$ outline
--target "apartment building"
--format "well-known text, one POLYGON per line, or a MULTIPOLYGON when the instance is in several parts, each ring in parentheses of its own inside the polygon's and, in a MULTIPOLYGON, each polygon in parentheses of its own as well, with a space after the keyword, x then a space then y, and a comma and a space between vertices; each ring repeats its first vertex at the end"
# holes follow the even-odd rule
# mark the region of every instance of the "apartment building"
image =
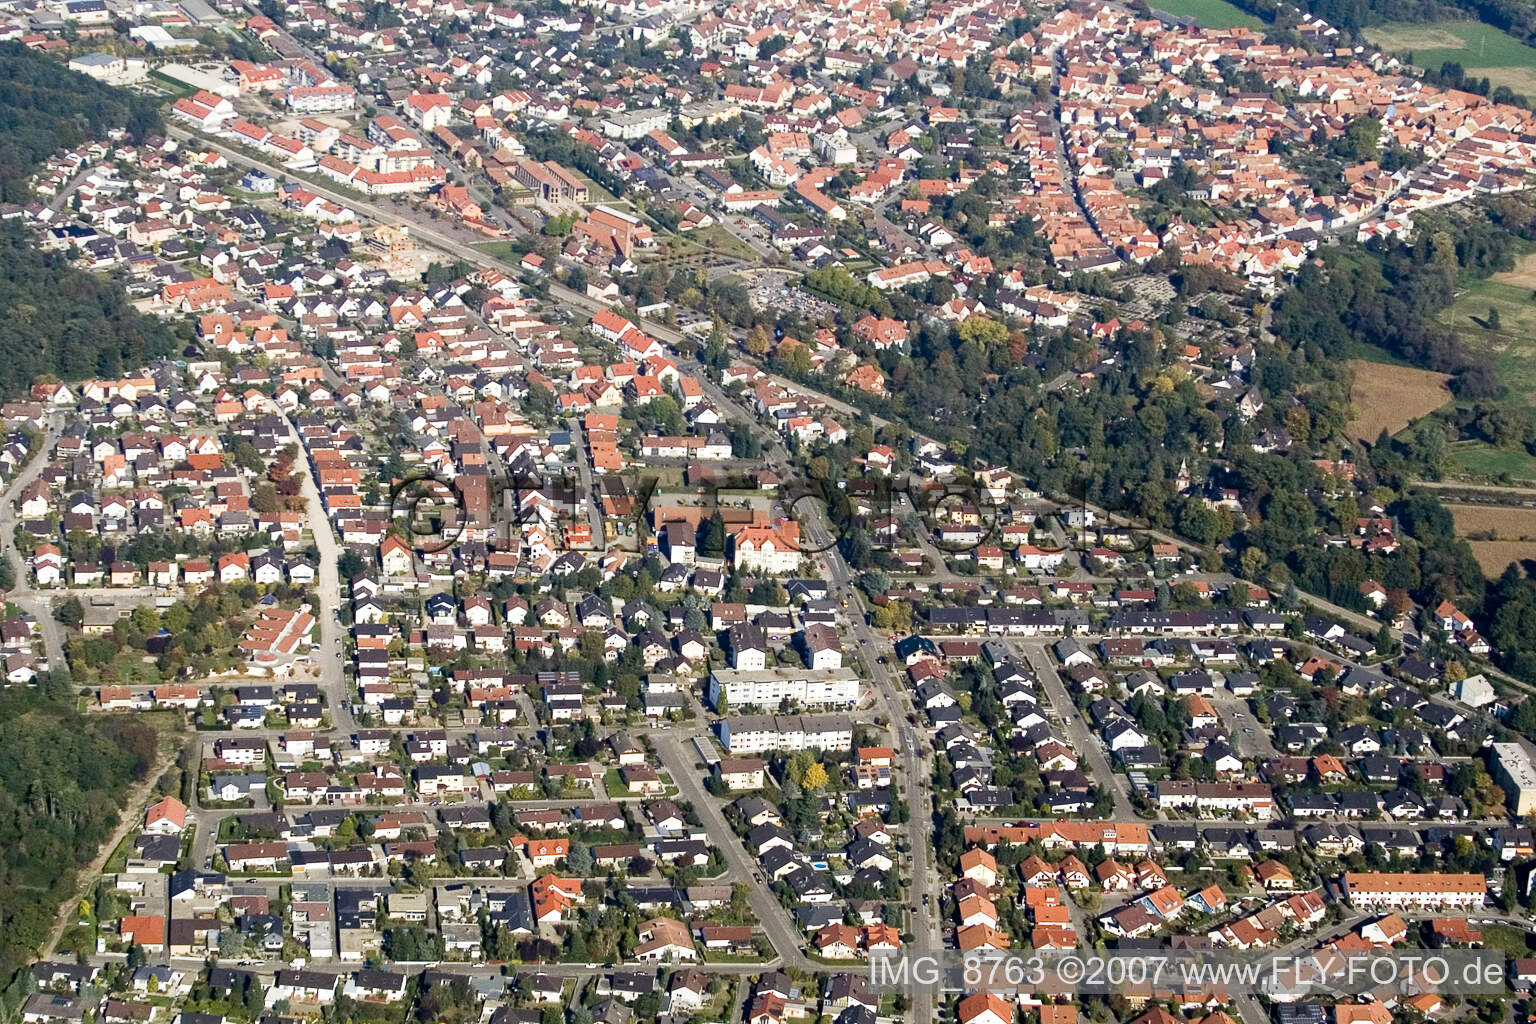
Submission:
POLYGON ((858 701, 860 686, 858 677, 852 670, 840 668, 808 669, 804 668, 749 670, 721 668, 711 673, 708 694, 711 704, 719 708, 722 695, 729 706, 740 707, 747 705, 776 707, 785 699, 803 706, 853 707, 858 701))
POLYGON ((1349 872, 1342 876, 1340 887, 1346 899, 1359 909, 1440 909, 1455 908, 1468 909, 1482 906, 1486 896, 1486 881, 1483 875, 1475 873, 1359 873, 1349 872))
POLYGON ((852 746, 853 724, 851 718, 843 715, 805 716, 742 715, 722 719, 716 724, 719 738, 732 756, 764 752, 791 752, 804 749, 842 750, 852 746))

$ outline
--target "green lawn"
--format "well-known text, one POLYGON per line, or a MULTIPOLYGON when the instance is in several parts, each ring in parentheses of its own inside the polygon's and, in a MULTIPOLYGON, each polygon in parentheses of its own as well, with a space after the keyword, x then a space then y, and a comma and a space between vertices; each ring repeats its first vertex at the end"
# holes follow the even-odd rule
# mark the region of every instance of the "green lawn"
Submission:
POLYGON ((645 255, 639 259, 643 265, 657 264, 670 266, 703 256, 757 262, 759 257, 747 244, 720 225, 716 224, 709 227, 668 236, 665 255, 658 253, 645 255))
POLYGON ((623 782, 619 770, 615 768, 609 768, 604 774, 604 783, 606 792, 609 797, 626 797, 631 795, 627 787, 623 782))
POLYGON ((661 466, 651 467, 647 466, 643 471, 642 478, 655 478, 657 489, 663 491, 676 491, 684 489, 684 468, 677 466, 661 466))
POLYGON ((1367 40, 1386 51, 1411 57, 1411 62, 1419 67, 1438 70, 1447 61, 1459 63, 1469 75, 1486 76, 1496 85, 1506 85, 1518 92, 1536 92, 1536 50, 1497 28, 1477 21, 1446 20, 1426 23, 1387 23, 1364 30, 1367 40))
POLYGON ((1454 445, 1451 451, 1452 461, 1468 473, 1476 476, 1496 478, 1506 476, 1513 480, 1536 480, 1536 458, 1519 448, 1496 448, 1480 442, 1454 445))
POLYGON ((704 962, 709 963, 734 964, 748 964, 765 963, 770 958, 760 953, 744 954, 733 954, 707 950, 703 954, 704 962))
POLYGON ((709 227, 693 231, 684 236, 688 241, 701 246, 711 252, 729 257, 750 261, 757 261, 757 255, 747 244, 717 223, 709 227))
POLYGON ((1536 67, 1536 50, 1496 27, 1475 21, 1446 20, 1426 23, 1386 23, 1366 30, 1366 36, 1377 45, 1400 52, 1411 52, 1414 63, 1422 67, 1437 68, 1445 61, 1459 62, 1465 67, 1536 67))
POLYGON ((515 248, 512 242, 507 240, 500 240, 473 244, 474 248, 493 258, 515 266, 519 264, 523 256, 523 252, 515 248))
POLYGON ((1220 29, 1238 27, 1259 28, 1264 24, 1261 20, 1225 0, 1159 0, 1153 4, 1153 9, 1176 17, 1194 19, 1207 28, 1220 29))
POLYGON ((588 186, 590 203, 601 203, 611 205, 619 202, 617 197, 594 179, 579 171, 573 170, 577 178, 588 186))
POLYGON ((1487 279, 1466 290, 1442 315, 1442 320, 1457 331, 1462 341, 1471 351, 1488 354, 1508 392, 1505 402, 1514 406, 1536 408, 1536 308, 1531 287, 1487 279), (1495 328, 1489 311, 1497 311, 1497 324, 1495 328))
POLYGON ((1528 936, 1522 929, 1507 925, 1482 925, 1485 947, 1503 952, 1511 958, 1525 958, 1533 955, 1528 936))
POLYGON ((1408 362, 1403 360, 1380 347, 1363 341, 1357 338, 1352 338, 1342 352, 1340 358, 1345 359, 1357 359, 1368 362, 1394 366, 1413 366, 1408 362))
POLYGON ((126 868, 127 861, 134 850, 133 842, 137 837, 131 833, 122 839, 109 856, 103 867, 103 874, 113 874, 122 873, 126 868))
POLYGON ((170 94, 173 98, 177 99, 193 95, 197 90, 191 86, 156 71, 150 71, 148 77, 150 83, 156 87, 170 94))

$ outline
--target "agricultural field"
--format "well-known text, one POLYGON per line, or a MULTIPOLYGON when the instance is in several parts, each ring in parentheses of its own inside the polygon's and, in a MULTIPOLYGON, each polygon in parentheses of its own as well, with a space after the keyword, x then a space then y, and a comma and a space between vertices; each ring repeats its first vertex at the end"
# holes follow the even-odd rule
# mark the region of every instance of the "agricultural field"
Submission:
POLYGON ((1427 23, 1388 23, 1365 29, 1367 41, 1389 53, 1411 56, 1412 63, 1422 68, 1437 69, 1447 61, 1458 62, 1469 75, 1488 78, 1493 85, 1505 85, 1517 92, 1536 93, 1536 50, 1495 27, 1474 21, 1447 20, 1427 23))
POLYGON ((1526 563, 1536 560, 1536 541, 1468 541, 1469 545, 1485 576, 1491 579, 1500 576, 1511 563, 1526 563))
POLYGON ((1264 24, 1260 19, 1223 0, 1160 0, 1153 5, 1155 9, 1176 17, 1193 19, 1208 28, 1219 29, 1238 27, 1259 28, 1264 24))
POLYGON ((1452 512, 1458 533, 1466 537, 1484 573, 1490 577, 1499 575, 1510 563, 1536 559, 1536 508, 1478 505, 1447 505, 1448 510, 1452 512))
POLYGON ((1507 403, 1523 407, 1536 407, 1536 302, 1532 298, 1536 280, 1536 254, 1521 257, 1514 270, 1493 276, 1464 291, 1442 315, 1442 320, 1457 331, 1462 341, 1471 351, 1487 353, 1508 392, 1507 403))
POLYGON ((1392 435, 1451 400, 1447 385, 1448 375, 1413 368, 1352 359, 1348 364, 1353 374, 1351 398, 1357 416, 1346 428, 1350 437, 1373 442, 1384 429, 1392 435))

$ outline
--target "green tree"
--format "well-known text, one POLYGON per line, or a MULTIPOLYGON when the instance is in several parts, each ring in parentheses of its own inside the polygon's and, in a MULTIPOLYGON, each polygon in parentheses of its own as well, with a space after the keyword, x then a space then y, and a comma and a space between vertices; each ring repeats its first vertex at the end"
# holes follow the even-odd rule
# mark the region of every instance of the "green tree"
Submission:
POLYGON ((1009 332, 1004 324, 985 316, 970 316, 959 327, 957 333, 961 341, 975 344, 983 347, 1000 346, 1007 341, 1009 332))
POLYGON ((79 629, 83 622, 84 613, 83 606, 78 598, 70 597, 57 605, 54 612, 55 620, 71 629, 79 629))

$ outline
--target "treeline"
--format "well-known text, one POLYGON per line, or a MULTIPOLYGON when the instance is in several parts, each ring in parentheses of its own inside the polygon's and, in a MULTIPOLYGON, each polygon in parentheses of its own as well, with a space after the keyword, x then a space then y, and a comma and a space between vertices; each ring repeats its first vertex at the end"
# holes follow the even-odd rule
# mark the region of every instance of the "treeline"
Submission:
MULTIPOLYGON (((1271 23, 1270 40, 1296 42, 1297 10, 1316 16, 1342 31, 1359 37, 1365 27, 1390 22, 1426 22, 1444 20, 1474 20, 1499 30, 1529 45, 1536 46, 1536 7, 1527 0, 1294 0, 1234 0, 1237 6, 1271 23)), ((1529 98, 1506 87, 1490 87, 1489 79, 1466 76, 1460 65, 1450 62, 1438 68, 1425 68, 1424 79, 1431 84, 1475 92, 1492 98, 1497 102, 1529 107, 1529 98)))
POLYGON ((59 904, 73 895, 77 869, 89 861, 118 824, 124 792, 132 781, 142 780, 155 761, 157 739, 153 728, 139 721, 83 717, 70 706, 21 689, 0 693, 0 977, 8 977, 32 956, 49 935, 59 904))
POLYGON ((1294 21, 1296 9, 1320 18, 1342 31, 1355 32, 1364 27, 1389 21, 1423 22, 1462 16, 1480 0, 1294 0, 1237 0, 1238 6, 1279 26, 1284 26, 1294 21))
MULTIPOLYGON (((1536 45, 1536 7, 1525 0, 1295 0, 1234 0, 1237 6, 1271 23, 1265 37, 1272 43, 1300 44, 1299 18, 1302 13, 1313 15, 1355 38, 1363 39, 1362 28, 1389 22, 1427 22, 1445 20, 1475 21, 1504 32, 1529 45, 1536 45)), ((1506 86, 1493 87, 1487 77, 1478 78, 1466 75, 1459 64, 1449 61, 1438 68, 1423 68, 1423 79, 1431 85, 1474 92, 1491 98, 1496 102, 1531 107, 1531 98, 1506 86)), ((1413 53, 1399 54, 1413 63, 1413 53)))
POLYGON ((109 279, 71 267, 63 254, 40 251, 24 228, 12 222, 0 226, 0 391, 0 396, 9 397, 24 393, 36 379, 46 374, 69 380, 119 375, 124 371, 179 352, 182 344, 175 329, 160 320, 132 310, 124 291, 109 279))
MULTIPOLYGON (((1517 92, 1505 85, 1493 86, 1488 76, 1476 77, 1468 74, 1460 63, 1446 60, 1438 69, 1424 68, 1423 78, 1426 83, 1448 89, 1456 89, 1486 96, 1496 103, 1527 107, 1531 107, 1531 98, 1526 94, 1517 92)), ((1411 63, 1412 52, 1408 54, 1411 63)))
POLYGON ((105 138, 110 129, 124 128, 139 141, 164 129, 157 103, 150 97, 119 89, 70 70, 55 59, 14 42, 0 43, 0 201, 17 202, 27 199, 26 181, 38 164, 59 149, 73 147, 86 140, 105 138))

